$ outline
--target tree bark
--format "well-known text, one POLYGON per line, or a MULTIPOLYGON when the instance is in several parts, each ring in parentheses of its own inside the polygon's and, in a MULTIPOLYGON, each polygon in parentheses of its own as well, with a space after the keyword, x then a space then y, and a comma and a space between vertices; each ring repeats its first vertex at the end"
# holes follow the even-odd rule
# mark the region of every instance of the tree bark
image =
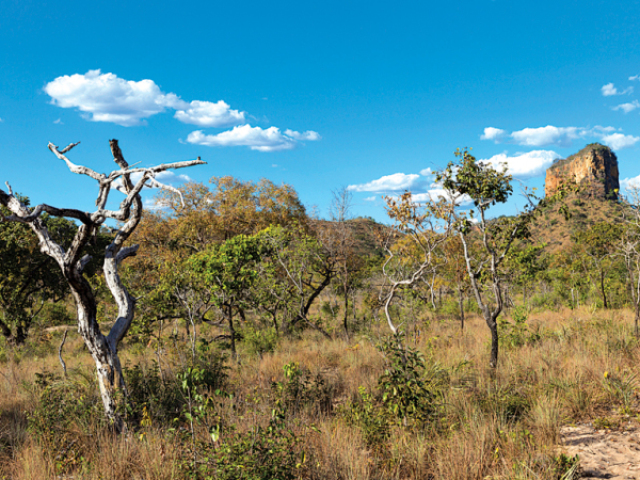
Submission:
POLYGON ((498 332, 497 327, 497 323, 496 319, 491 319, 486 322, 491 332, 491 343, 490 366, 492 369, 496 369, 498 364, 499 342, 498 332))
MULTIPOLYGON (((156 186, 163 186, 154 180, 155 174, 171 168, 178 168, 205 163, 200 160, 161 165, 157 167, 130 169, 120 150, 117 140, 111 140, 110 145, 114 160, 120 168, 108 175, 98 173, 86 167, 73 164, 63 155, 79 144, 71 144, 62 150, 50 143, 49 148, 59 159, 64 161, 71 172, 86 175, 98 181, 100 189, 96 203, 97 209, 93 214, 73 209, 60 209, 43 204, 29 209, 13 195, 11 188, 7 183, 8 193, 0 189, 0 202, 14 214, 0 219, 28 224, 38 238, 40 250, 54 259, 58 264, 69 286, 77 308, 78 329, 95 363, 100 392, 106 417, 111 421, 115 431, 120 432, 126 429, 124 421, 117 411, 115 391, 118 386, 126 397, 127 393, 117 349, 119 343, 128 331, 134 316, 135 302, 122 283, 118 273, 118 265, 123 259, 136 254, 138 246, 123 248, 124 244, 138 224, 142 214, 142 201, 139 193, 147 183, 156 186), (96 298, 90 285, 81 273, 91 257, 82 255, 83 249, 95 236, 107 218, 115 219, 123 223, 105 253, 103 269, 107 285, 118 307, 118 316, 108 335, 102 334, 98 324, 96 298), (52 239, 46 226, 39 217, 45 212, 53 216, 74 218, 81 223, 71 244, 66 250, 52 239), (113 212, 105 207, 113 182, 122 176, 126 198, 120 205, 120 209, 113 212), (130 179, 130 173, 141 172, 143 176, 134 186, 130 179)), ((166 188, 176 191, 172 186, 166 188)))

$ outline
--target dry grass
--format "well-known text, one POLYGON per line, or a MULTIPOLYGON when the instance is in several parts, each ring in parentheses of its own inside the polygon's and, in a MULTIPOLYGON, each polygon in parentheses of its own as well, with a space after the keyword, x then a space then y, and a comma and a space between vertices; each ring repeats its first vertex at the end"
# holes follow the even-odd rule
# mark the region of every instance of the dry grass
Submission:
MULTIPOLYGON (((266 426, 275 407, 285 405, 287 426, 301 440, 294 447, 306 460, 293 472, 300 479, 559 479, 554 460, 560 426, 581 420, 637 414, 638 345, 632 334, 632 312, 581 309, 532 314, 521 346, 502 346, 498 372, 487 369, 489 344, 488 330, 480 319, 470 319, 463 334, 454 320, 407 325, 407 345, 423 353, 427 371, 437 372, 447 380, 439 387, 436 422, 426 425, 403 421, 388 423, 386 436, 377 442, 368 441, 366 427, 350 419, 348 411, 360 401, 359 386, 375 396, 385 360, 375 346, 386 332, 383 324, 351 340, 328 341, 311 332, 298 339, 282 339, 275 352, 256 356, 241 352, 241 365, 230 364, 226 389, 233 397, 220 397, 203 420, 195 425, 193 441, 187 422, 168 424, 151 417, 144 426, 134 425, 130 435, 114 437, 98 418, 74 422, 66 431, 67 447, 47 440, 39 431, 28 428, 28 417, 37 411, 43 389, 36 386, 39 372, 61 372, 57 357, 58 333, 54 333, 21 351, 6 351, 0 378, 0 478, 15 479, 83 478, 90 479, 187 479, 195 440, 213 445, 207 429, 219 422, 236 427, 236 438, 255 435, 257 425, 266 426), (288 381, 282 366, 294 363, 300 367, 309 395, 287 405, 274 383, 285 389, 288 381), (313 406, 314 400, 328 402, 327 407, 313 406), (73 456, 61 451, 61 447, 74 450, 73 456)), ((71 378, 84 378, 79 389, 91 400, 91 362, 79 339, 71 334, 64 351, 71 378)), ((161 363, 167 383, 187 364, 189 356, 167 341, 161 363)), ((153 365, 153 349, 132 345, 123 351, 123 363, 153 365)))

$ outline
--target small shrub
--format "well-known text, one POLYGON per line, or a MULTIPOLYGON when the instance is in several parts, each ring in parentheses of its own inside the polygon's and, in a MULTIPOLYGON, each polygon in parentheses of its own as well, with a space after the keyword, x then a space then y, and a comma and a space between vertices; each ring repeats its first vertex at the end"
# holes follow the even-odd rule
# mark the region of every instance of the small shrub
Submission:
POLYGON ((531 399, 527 390, 514 384, 509 383, 501 386, 494 384, 490 385, 486 390, 476 392, 475 399, 480 407, 485 413, 494 415, 508 422, 517 421, 521 419, 528 413, 531 408, 531 399))
POLYGON ((42 325, 53 326, 68 325, 74 323, 74 318, 69 312, 65 304, 60 302, 55 303, 46 303, 39 315, 42 325))
POLYGON ((446 372, 437 365, 427 368, 423 357, 418 351, 403 345, 401 334, 384 339, 378 347, 385 357, 386 363, 385 369, 378 379, 377 391, 370 393, 363 387, 359 387, 358 396, 346 409, 344 414, 349 423, 359 426, 368 445, 373 446, 380 445, 388 439, 390 427, 394 425, 404 428, 422 428, 430 426, 441 416, 440 405, 444 390, 449 384, 449 378, 446 372))
POLYGON ((315 413, 330 413, 332 407, 333 391, 326 383, 321 374, 313 375, 305 368, 301 367, 296 363, 290 363, 283 366, 285 377, 285 382, 274 382, 271 387, 276 396, 276 402, 280 403, 293 413, 297 412, 304 409, 311 410, 315 410, 315 413))
POLYGON ((64 380, 58 376, 47 372, 36 373, 34 390, 38 396, 35 408, 28 416, 28 430, 43 446, 53 459, 58 473, 65 474, 85 467, 85 457, 88 451, 87 439, 95 436, 99 430, 107 426, 102 405, 95 385, 86 383, 86 378, 74 381, 64 380))
POLYGON ((286 425, 285 419, 286 415, 284 410, 275 409, 267 427, 259 426, 252 431, 244 434, 239 434, 232 430, 221 440, 216 439, 216 434, 212 435, 216 444, 214 448, 209 447, 204 460, 207 465, 203 468, 205 480, 265 480, 269 479, 292 480, 299 477, 298 470, 302 468, 305 461, 305 453, 299 451, 300 440, 286 425))
POLYGON ((529 314, 529 310, 525 307, 521 306, 516 306, 511 311, 511 316, 514 322, 509 322, 505 320, 501 321, 499 325, 500 329, 500 342, 503 346, 512 347, 520 347, 528 344, 532 344, 540 340, 541 336, 539 332, 534 332, 528 327, 527 322, 529 314))
POLYGON ((125 377, 127 381, 129 396, 129 402, 127 414, 128 419, 136 423, 141 422, 143 418, 168 424, 180 417, 192 396, 221 392, 226 385, 228 368, 225 363, 226 357, 218 351, 211 352, 205 347, 201 347, 198 357, 193 365, 185 367, 176 372, 167 371, 162 374, 156 361, 149 368, 139 364, 129 368, 125 368, 125 377))
POLYGON ((242 332, 243 339, 242 341, 247 353, 260 356, 265 353, 274 352, 278 344, 279 336, 274 327, 272 326, 260 328, 256 326, 247 326, 242 332))

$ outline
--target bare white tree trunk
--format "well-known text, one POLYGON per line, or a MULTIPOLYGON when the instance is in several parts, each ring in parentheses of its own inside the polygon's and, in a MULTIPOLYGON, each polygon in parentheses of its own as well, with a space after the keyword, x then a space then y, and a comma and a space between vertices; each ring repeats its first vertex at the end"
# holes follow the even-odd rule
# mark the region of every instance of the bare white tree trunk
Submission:
POLYGON ((0 203, 11 211, 12 215, 0 219, 4 221, 13 221, 28 224, 38 237, 40 250, 54 259, 60 267, 69 286, 77 307, 78 329, 95 363, 100 391, 105 413, 117 432, 126 428, 123 419, 118 415, 115 391, 119 387, 126 397, 126 388, 117 351, 119 343, 126 334, 134 318, 135 300, 127 291, 118 274, 118 266, 125 259, 136 254, 139 245, 124 247, 125 243, 139 223, 142 213, 142 203, 140 192, 145 185, 165 188, 177 192, 174 188, 159 184, 154 178, 157 173, 173 168, 181 168, 205 163, 198 158, 197 160, 160 165, 155 167, 130 169, 120 150, 117 140, 111 140, 110 145, 114 160, 120 168, 107 175, 98 173, 86 167, 74 164, 64 155, 78 144, 72 144, 61 150, 50 142, 48 148, 60 159, 64 161, 71 172, 89 176, 99 182, 99 194, 96 202, 97 210, 91 213, 73 209, 62 209, 42 204, 30 209, 20 202, 13 194, 11 187, 7 183, 8 193, 0 189, 0 203), (111 243, 106 249, 103 268, 107 285, 118 307, 118 316, 108 335, 101 334, 97 317, 97 304, 93 290, 83 275, 83 269, 91 258, 87 255, 81 256, 85 246, 95 236, 106 219, 114 219, 123 223, 111 243), (45 212, 53 216, 73 218, 81 223, 72 243, 66 251, 52 240, 46 227, 40 219, 40 215, 45 212), (126 197, 118 210, 107 210, 106 204, 113 182, 121 177, 126 197), (141 179, 134 185, 130 178, 131 173, 142 173, 141 179))

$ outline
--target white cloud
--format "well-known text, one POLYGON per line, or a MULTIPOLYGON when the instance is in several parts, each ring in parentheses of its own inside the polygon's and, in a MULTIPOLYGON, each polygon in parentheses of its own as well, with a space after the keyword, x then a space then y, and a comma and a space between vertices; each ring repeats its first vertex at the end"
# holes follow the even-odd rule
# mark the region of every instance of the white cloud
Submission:
POLYGON ((306 140, 316 140, 321 137, 315 132, 309 132, 301 133, 288 130, 283 133, 276 127, 271 127, 264 129, 247 125, 243 125, 235 127, 231 130, 214 135, 207 135, 200 131, 195 131, 190 133, 187 138, 187 142, 194 144, 216 147, 231 146, 246 146, 254 150, 266 152, 270 151, 289 150, 294 148, 298 143, 298 139, 304 138, 306 140))
POLYGON ((78 74, 61 76, 46 85, 43 90, 52 98, 53 104, 63 108, 76 108, 85 113, 90 120, 116 123, 125 126, 140 125, 144 119, 161 112, 167 107, 180 105, 182 101, 174 94, 164 94, 152 80, 130 81, 122 79, 111 73, 102 74, 99 69, 89 71, 83 75, 78 74))
POLYGON ((622 190, 626 190, 627 192, 630 190, 640 190, 640 175, 631 178, 627 178, 620 180, 620 185, 622 190))
POLYGON ((2 118, 0 118, 0 123, 4 122, 4 119, 2 118))
MULTIPOLYGON (((619 91, 614 85, 613 83, 609 83, 601 87, 601 91, 603 96, 611 96, 629 94, 633 92, 633 87, 629 87, 623 91, 619 91)), ((634 77, 630 77, 629 80, 634 80, 634 77)))
POLYGON ((617 150, 630 147, 636 144, 640 139, 640 137, 630 135, 626 135, 619 133, 614 133, 612 134, 603 136, 601 139, 603 142, 614 150, 617 150))
POLYGON ((543 146, 554 145, 562 147, 570 146, 573 140, 580 138, 580 129, 573 127, 557 127, 549 125, 545 127, 531 128, 526 128, 519 131, 513 131, 510 135, 514 142, 520 145, 531 146, 543 146))
POLYGON ((480 162, 491 165, 494 169, 499 170, 506 164, 509 174, 519 178, 529 178, 543 174, 555 159, 562 158, 559 154, 553 151, 545 150, 536 150, 511 157, 505 153, 498 154, 488 159, 479 160, 480 162))
POLYGON ((605 127, 601 126, 596 126, 592 128, 580 127, 557 127, 549 125, 545 127, 527 128, 492 138, 495 143, 509 143, 527 146, 540 147, 547 146, 570 147, 574 141, 580 139, 595 138, 605 143, 615 149, 625 148, 633 145, 635 137, 628 135, 626 136, 620 133, 615 133, 617 129, 610 126, 605 127))
POLYGON ((433 171, 432 171, 430 167, 427 168, 420 171, 420 175, 427 177, 435 175, 433 171))
POLYGON ((377 197, 374 195, 375 196, 366 197, 364 200, 364 201, 371 202, 375 201, 377 197))
POLYGON ((62 125, 63 123, 61 119, 59 118, 57 119, 52 123, 62 125))
MULTIPOLYGON (((144 125, 146 119, 169 109, 175 110, 174 118, 183 123, 206 127, 220 128, 246 123, 246 113, 232 108, 224 101, 213 102, 197 100, 186 102, 174 93, 164 93, 154 81, 148 79, 137 81, 124 80, 111 73, 103 73, 98 69, 89 71, 85 74, 66 75, 57 78, 45 85, 44 90, 51 98, 51 103, 62 108, 75 108, 82 112, 82 116, 90 121, 109 122, 124 126, 144 125)), ((212 146, 247 146, 254 150, 263 151, 271 151, 293 149, 299 142, 321 140, 320 134, 313 131, 298 132, 288 129, 282 133, 276 126, 265 129, 243 125, 215 135, 206 135, 200 130, 192 132, 186 140, 190 143, 212 146)))
POLYGON ((200 101, 196 100, 188 104, 188 108, 177 110, 173 117, 183 123, 196 125, 202 127, 222 127, 244 123, 245 121, 245 112, 241 112, 237 110, 232 110, 228 104, 221 100, 216 103, 205 101, 200 101))
POLYGON ((612 108, 614 110, 622 110, 625 114, 630 112, 638 108, 640 108, 640 101, 639 103, 637 99, 632 102, 624 103, 612 108))
MULTIPOLYGON (((445 190, 440 184, 433 183, 427 192, 412 194, 412 201, 419 203, 423 203, 432 201, 436 201, 443 198, 449 201, 453 199, 449 191, 445 190)), ((473 203, 473 200, 467 195, 458 195, 455 195, 455 202, 457 206, 464 206, 473 203)))
POLYGON ((350 185, 346 188, 351 191, 362 192, 388 192, 408 190, 415 185, 420 176, 417 174, 412 174, 397 173, 388 175, 364 184, 354 185, 350 185))
POLYGON ((122 79, 112 73, 103 73, 98 69, 89 71, 85 74, 77 74, 61 76, 48 83, 43 89, 52 99, 53 104, 63 108, 76 108, 84 113, 85 118, 98 122, 109 122, 124 126, 132 126, 144 124, 145 119, 162 112, 168 108, 176 110, 175 118, 184 123, 216 127, 244 123, 244 112, 231 109, 223 100, 216 103, 196 100, 189 103, 184 101, 174 93, 164 93, 154 81, 147 79, 136 81, 122 79))
POLYGON ((483 140, 493 140, 497 143, 503 139, 506 135, 508 133, 504 130, 492 127, 486 127, 483 134, 480 138, 483 140))
POLYGON ((321 136, 317 132, 311 131, 307 131, 302 133, 287 129, 284 133, 295 140, 304 141, 304 140, 311 141, 316 141, 321 139, 321 136))
POLYGON ((613 83, 610 83, 605 85, 601 87, 602 95, 604 96, 608 96, 617 95, 618 92, 613 83))
POLYGON ((630 81, 640 80, 640 75, 633 75, 635 76, 631 76, 627 79, 630 81))

